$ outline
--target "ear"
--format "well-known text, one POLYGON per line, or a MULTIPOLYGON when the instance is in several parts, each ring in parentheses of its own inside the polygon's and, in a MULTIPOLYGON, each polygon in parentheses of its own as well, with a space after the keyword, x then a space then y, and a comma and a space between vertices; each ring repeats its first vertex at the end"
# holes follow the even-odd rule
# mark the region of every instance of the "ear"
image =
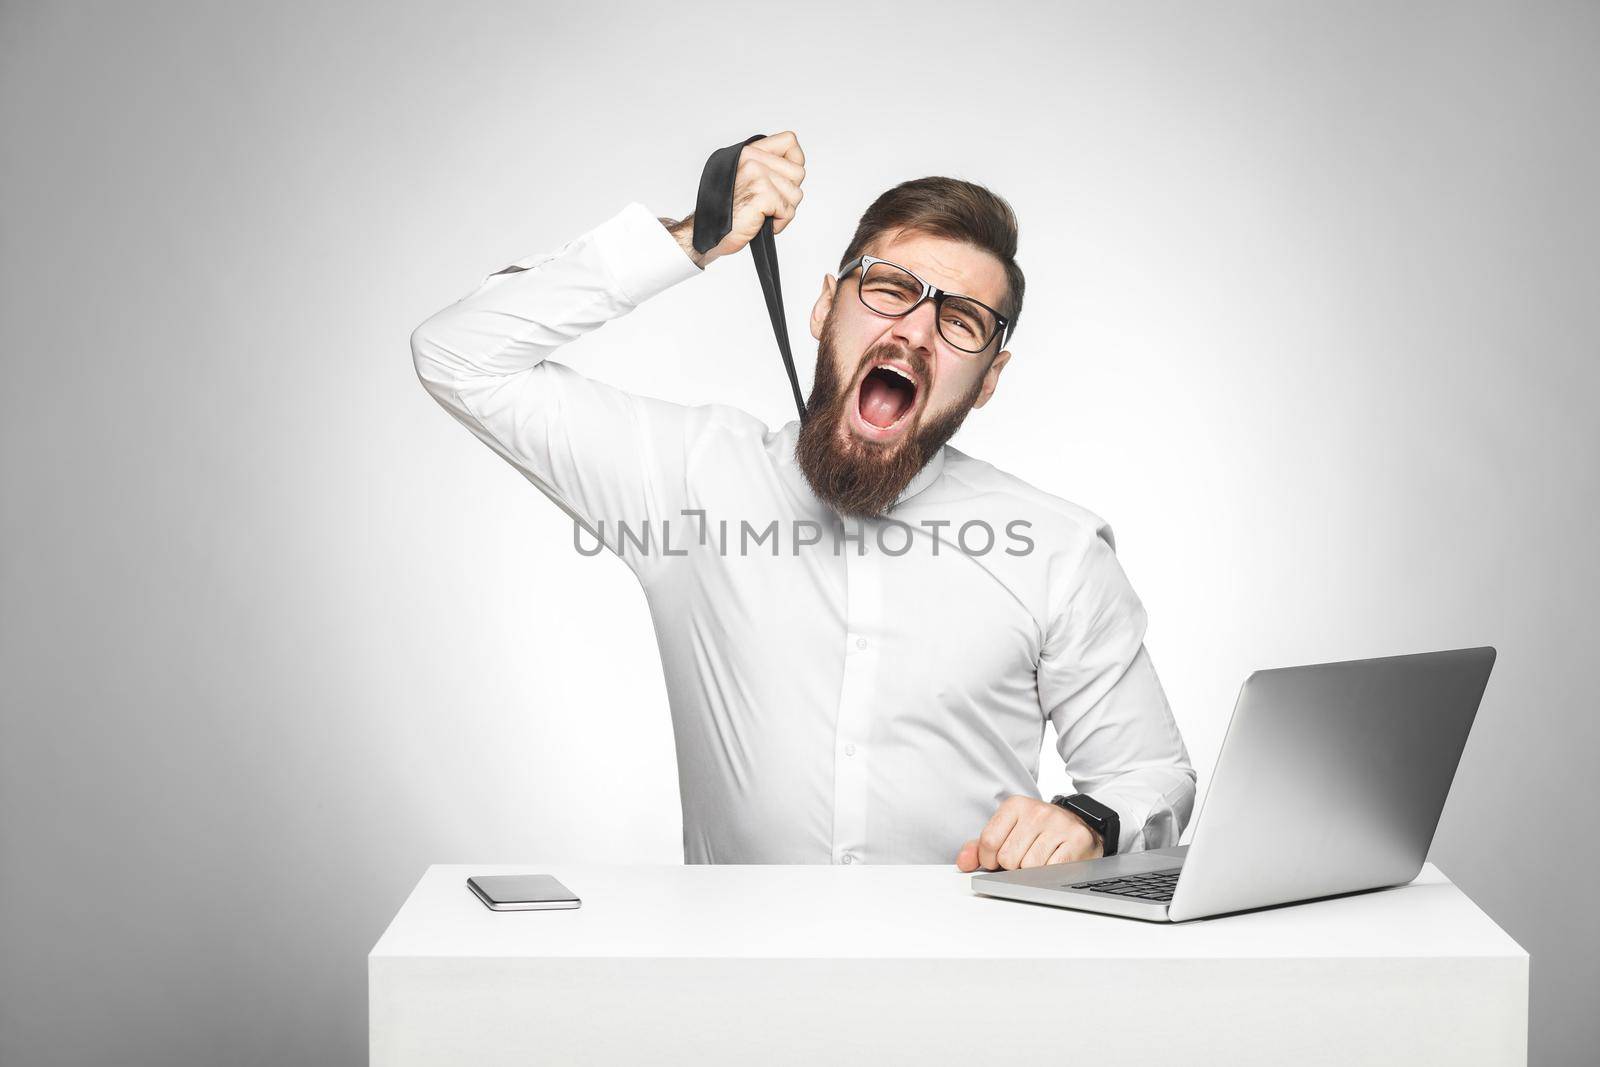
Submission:
POLYGON ((988 400, 996 388, 1001 372, 1011 355, 1010 350, 1004 350, 998 353, 985 374, 982 386, 979 395, 973 404, 974 408, 982 407, 988 400))
POLYGON ((835 294, 837 290, 837 278, 825 273, 821 290, 812 310, 809 321, 811 336, 816 340, 820 341, 822 337, 822 330, 828 314, 832 307, 835 294))

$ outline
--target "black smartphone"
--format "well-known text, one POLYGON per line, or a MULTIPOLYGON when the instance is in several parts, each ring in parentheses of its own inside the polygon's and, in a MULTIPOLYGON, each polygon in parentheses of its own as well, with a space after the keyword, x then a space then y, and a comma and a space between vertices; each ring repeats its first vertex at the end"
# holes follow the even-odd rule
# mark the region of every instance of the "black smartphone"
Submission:
POLYGON ((527 875, 473 876, 467 879, 468 888, 490 909, 500 911, 569 909, 581 907, 581 900, 553 876, 545 874, 527 875))

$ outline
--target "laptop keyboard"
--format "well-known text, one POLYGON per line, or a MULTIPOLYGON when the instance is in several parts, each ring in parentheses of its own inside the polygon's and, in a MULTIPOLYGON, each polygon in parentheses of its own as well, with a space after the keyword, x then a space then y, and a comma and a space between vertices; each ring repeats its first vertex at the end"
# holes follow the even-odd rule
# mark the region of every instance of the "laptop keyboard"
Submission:
POLYGON ((1181 868, 1170 869, 1095 881, 1066 884, 1068 888, 1083 889, 1161 903, 1171 902, 1181 868))

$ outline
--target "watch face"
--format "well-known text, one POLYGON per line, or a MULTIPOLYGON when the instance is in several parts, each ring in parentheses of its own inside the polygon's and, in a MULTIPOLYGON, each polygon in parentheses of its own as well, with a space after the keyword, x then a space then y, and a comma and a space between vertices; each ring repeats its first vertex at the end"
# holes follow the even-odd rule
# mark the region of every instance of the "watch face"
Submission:
POLYGON ((1084 794, 1077 794, 1062 799, 1062 805, 1076 814, 1102 839, 1103 856, 1115 855, 1120 832, 1120 819, 1114 810, 1084 794))
POLYGON ((1069 802, 1074 810, 1081 812, 1103 823, 1114 813, 1104 805, 1086 795, 1079 794, 1069 798, 1069 802))

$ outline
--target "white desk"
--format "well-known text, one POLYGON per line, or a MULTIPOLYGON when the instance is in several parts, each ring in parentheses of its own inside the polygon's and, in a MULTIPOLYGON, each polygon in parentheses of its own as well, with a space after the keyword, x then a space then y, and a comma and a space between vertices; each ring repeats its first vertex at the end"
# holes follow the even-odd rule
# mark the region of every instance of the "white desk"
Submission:
POLYGON ((971 1063, 1031 1052, 1052 1057, 1023 1063, 1136 1064, 1522 1064, 1526 1062, 1528 956, 1433 866, 1405 888, 1170 927, 985 897, 970 892, 970 877, 949 866, 613 866, 553 863, 531 866, 431 866, 369 956, 371 1063, 376 1067, 454 1063, 480 1067, 539 1064, 971 1063), (498 913, 487 910, 464 885, 469 874, 552 872, 584 899, 579 910, 498 913))

